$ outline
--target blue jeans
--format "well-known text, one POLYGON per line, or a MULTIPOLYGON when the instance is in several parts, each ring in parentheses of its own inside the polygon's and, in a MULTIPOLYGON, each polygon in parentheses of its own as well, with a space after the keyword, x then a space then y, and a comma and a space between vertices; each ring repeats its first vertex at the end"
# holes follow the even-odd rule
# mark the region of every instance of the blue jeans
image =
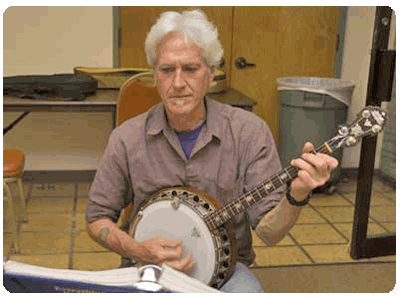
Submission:
MULTIPOLYGON (((254 274, 254 273, 249 270, 243 263, 237 262, 235 271, 231 278, 220 288, 220 291, 230 293, 263 293, 265 292, 262 287, 260 283, 254 274)), ((131 259, 122 257, 121 264, 120 268, 122 268, 134 266, 131 259)))
POLYGON ((261 284, 252 271, 247 268, 243 263, 237 262, 235 271, 231 278, 219 289, 223 292, 234 293, 263 293, 265 292, 261 284))

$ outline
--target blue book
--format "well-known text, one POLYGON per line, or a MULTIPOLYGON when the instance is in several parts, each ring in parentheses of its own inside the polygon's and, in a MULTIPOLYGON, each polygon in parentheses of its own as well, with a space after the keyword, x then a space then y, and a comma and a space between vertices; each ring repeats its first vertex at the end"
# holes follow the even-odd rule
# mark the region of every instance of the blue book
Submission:
POLYGON ((3 285, 10 293, 122 293, 140 293, 155 292, 159 293, 174 292, 185 292, 196 293, 200 292, 211 293, 219 291, 208 286, 195 279, 189 277, 185 274, 177 271, 163 264, 161 267, 153 266, 146 266, 140 269, 133 267, 101 271, 87 271, 51 268, 36 266, 12 261, 8 261, 3 264, 3 285), (152 272, 158 276, 152 277, 152 272), (153 269, 158 271, 153 272, 153 269))

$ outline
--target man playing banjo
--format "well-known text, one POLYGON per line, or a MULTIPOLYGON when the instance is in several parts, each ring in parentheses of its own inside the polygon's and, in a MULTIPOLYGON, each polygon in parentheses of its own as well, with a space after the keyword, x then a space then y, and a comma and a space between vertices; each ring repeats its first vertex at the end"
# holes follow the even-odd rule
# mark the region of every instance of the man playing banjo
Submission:
MULTIPOLYGON (((91 237, 106 248, 134 261, 158 264, 165 263, 177 270, 186 271, 197 266, 191 254, 182 255, 184 245, 181 240, 156 237, 139 242, 116 225, 122 210, 132 202, 133 214, 137 213, 142 203, 158 191, 173 186, 186 186, 195 187, 216 199, 223 205, 252 188, 281 169, 281 165, 271 132, 263 120, 252 113, 217 102, 205 95, 209 84, 213 81, 217 66, 222 59, 223 51, 215 28, 200 10, 179 13, 175 12, 163 13, 148 35, 145 44, 148 63, 153 67, 154 77, 162 102, 140 116, 130 119, 113 131, 91 188, 86 214, 87 230, 91 237)), ((290 163, 299 170, 297 178, 293 179, 288 190, 279 188, 245 211, 232 219, 237 250, 237 261, 233 274, 219 290, 227 292, 263 292, 261 285, 248 267, 255 260, 251 238, 251 227, 267 245, 274 245, 280 241, 295 223, 303 204, 307 203, 311 190, 324 184, 330 177, 330 172, 339 165, 337 159, 325 154, 311 154, 314 145, 305 143, 301 159, 295 159, 290 163)))

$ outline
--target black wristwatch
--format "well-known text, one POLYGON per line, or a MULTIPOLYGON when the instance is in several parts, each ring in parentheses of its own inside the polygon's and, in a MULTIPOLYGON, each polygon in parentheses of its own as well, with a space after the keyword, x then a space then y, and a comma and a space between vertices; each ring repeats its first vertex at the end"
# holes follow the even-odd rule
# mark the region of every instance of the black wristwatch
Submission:
POLYGON ((288 201, 291 205, 298 206, 302 206, 307 205, 311 197, 311 191, 308 195, 304 200, 300 201, 296 201, 290 194, 290 188, 288 188, 286 193, 286 197, 288 201))

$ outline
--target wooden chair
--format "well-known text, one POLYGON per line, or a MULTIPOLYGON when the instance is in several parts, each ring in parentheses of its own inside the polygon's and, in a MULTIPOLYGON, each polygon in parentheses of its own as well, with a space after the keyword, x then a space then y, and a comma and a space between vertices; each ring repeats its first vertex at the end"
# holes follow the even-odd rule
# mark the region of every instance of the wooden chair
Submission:
MULTIPOLYGON (((145 112, 153 106, 159 103, 161 100, 154 81, 152 72, 144 72, 131 77, 121 86, 117 102, 117 109, 116 126, 121 126, 122 123, 140 114, 145 112)), ((130 204, 123 212, 119 224, 124 225, 128 219, 132 209, 130 204)))
POLYGON ((161 101, 153 76, 153 72, 143 72, 145 73, 140 73, 131 77, 121 86, 118 97, 117 104, 116 126, 119 126, 127 120, 147 111, 150 108, 161 101))
POLYGON ((18 219, 15 212, 14 207, 14 199, 9 185, 12 183, 17 183, 20 198, 21 206, 23 213, 23 222, 27 222, 26 206, 23 186, 22 181, 22 176, 24 171, 25 163, 25 155, 23 151, 19 150, 3 150, 3 188, 5 192, 2 200, 7 202, 9 206, 9 214, 11 225, 12 235, 15 251, 19 253, 19 244, 18 223, 18 219))

